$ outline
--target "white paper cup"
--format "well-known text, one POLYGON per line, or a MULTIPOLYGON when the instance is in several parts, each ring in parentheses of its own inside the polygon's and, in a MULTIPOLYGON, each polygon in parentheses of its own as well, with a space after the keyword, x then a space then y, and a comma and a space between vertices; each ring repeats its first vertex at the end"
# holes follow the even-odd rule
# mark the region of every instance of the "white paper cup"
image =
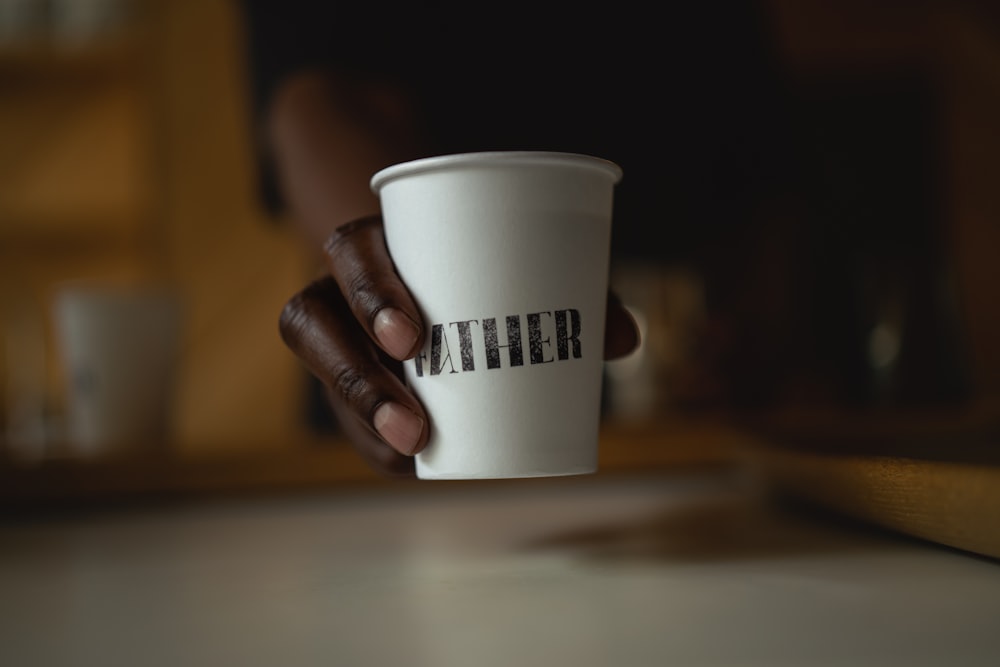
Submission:
POLYGON ((416 457, 417 476, 423 479, 507 478, 583 474, 597 470, 605 314, 607 297, 613 191, 622 174, 617 164, 584 155, 546 152, 494 152, 440 156, 392 166, 373 175, 372 190, 380 196, 388 248, 398 271, 421 309, 428 336, 424 351, 404 365, 407 382, 429 413, 431 437, 427 448, 416 457))
POLYGON ((171 293, 158 290, 92 286, 72 286, 61 289, 55 297, 54 320, 67 388, 67 439, 76 454, 89 457, 134 453, 159 448, 168 439, 172 399, 179 346, 181 313, 177 298, 171 293))

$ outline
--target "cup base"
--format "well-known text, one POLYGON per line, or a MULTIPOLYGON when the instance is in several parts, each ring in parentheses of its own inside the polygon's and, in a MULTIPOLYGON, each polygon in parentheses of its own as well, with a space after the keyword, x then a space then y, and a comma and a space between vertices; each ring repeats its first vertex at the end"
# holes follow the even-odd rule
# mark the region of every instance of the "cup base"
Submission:
POLYGON ((484 472, 480 473, 470 472, 437 472, 421 470, 418 465, 417 479, 428 481, 459 480, 519 479, 553 477, 563 477, 593 474, 597 472, 597 466, 590 466, 577 469, 556 471, 524 471, 502 472, 484 472))

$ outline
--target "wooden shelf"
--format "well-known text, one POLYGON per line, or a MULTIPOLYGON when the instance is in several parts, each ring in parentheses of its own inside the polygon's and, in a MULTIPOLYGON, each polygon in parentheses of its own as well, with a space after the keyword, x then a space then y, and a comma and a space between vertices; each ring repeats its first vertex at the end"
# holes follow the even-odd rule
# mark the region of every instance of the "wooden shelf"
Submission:
POLYGON ((70 79, 89 79, 137 75, 143 62, 141 37, 134 31, 121 31, 111 35, 82 39, 78 41, 39 37, 0 45, 0 79, 7 83, 18 81, 45 83, 70 79))
MULTIPOLYGON (((297 442, 295 446, 264 453, 177 457, 166 454, 120 460, 88 461, 65 458, 49 460, 33 465, 8 462, 0 465, 0 506, 8 510, 24 509, 39 505, 93 501, 123 501, 140 497, 185 497, 208 494, 286 490, 354 483, 389 483, 366 465, 347 443, 334 438, 297 442)), ((603 429, 600 462, 600 471, 617 472, 675 467, 725 464, 744 436, 720 424, 682 421, 653 425, 608 425, 603 429)))
POLYGON ((148 236, 149 232, 143 224, 149 216, 142 212, 128 213, 93 213, 80 212, 76 215, 14 212, 0 208, 0 253, 34 250, 45 252, 65 253, 75 248, 80 252, 106 247, 132 247, 137 245, 143 236, 148 236))

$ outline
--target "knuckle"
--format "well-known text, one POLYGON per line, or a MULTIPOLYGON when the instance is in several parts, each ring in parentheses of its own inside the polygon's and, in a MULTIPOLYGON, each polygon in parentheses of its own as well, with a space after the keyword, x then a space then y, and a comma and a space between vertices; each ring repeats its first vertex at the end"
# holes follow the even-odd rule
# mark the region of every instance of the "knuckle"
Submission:
POLYGON ((391 301, 391 293, 398 281, 391 266, 387 264, 381 245, 380 235, 381 219, 378 215, 355 220, 339 227, 329 236, 324 246, 324 250, 328 257, 332 272, 350 309, 363 319, 363 315, 372 315, 391 301))
POLYGON ((328 277, 312 282, 288 300, 282 309, 279 319, 279 331, 284 342, 293 349, 297 349, 307 341, 311 332, 317 324, 334 306, 331 300, 336 296, 330 286, 331 281, 328 277))
POLYGON ((331 378, 332 388, 336 390, 348 404, 357 408, 365 403, 365 398, 369 395, 371 371, 366 365, 345 364, 338 365, 332 369, 331 378))
POLYGON ((369 216, 354 220, 336 228, 327 239, 324 245, 324 251, 331 257, 337 257, 350 250, 359 237, 381 223, 381 219, 377 216, 369 216))
POLYGON ((360 270, 349 278, 346 285, 347 299, 350 306, 353 311, 373 314, 385 304, 386 299, 381 296, 379 285, 384 284, 387 278, 383 272, 372 270, 360 270))

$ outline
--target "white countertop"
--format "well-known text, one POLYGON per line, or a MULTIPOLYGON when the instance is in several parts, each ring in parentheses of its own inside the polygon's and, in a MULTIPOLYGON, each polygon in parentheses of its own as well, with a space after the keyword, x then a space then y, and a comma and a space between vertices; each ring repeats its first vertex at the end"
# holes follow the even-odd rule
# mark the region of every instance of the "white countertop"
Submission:
POLYGON ((677 474, 664 476, 623 477, 607 476, 486 483, 427 482, 317 494, 70 512, 0 522, 0 665, 213 666, 380 665, 384 666, 601 665, 1000 665, 1000 563, 764 503, 751 480, 728 473, 677 474))

